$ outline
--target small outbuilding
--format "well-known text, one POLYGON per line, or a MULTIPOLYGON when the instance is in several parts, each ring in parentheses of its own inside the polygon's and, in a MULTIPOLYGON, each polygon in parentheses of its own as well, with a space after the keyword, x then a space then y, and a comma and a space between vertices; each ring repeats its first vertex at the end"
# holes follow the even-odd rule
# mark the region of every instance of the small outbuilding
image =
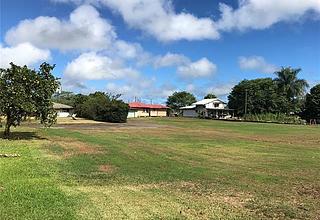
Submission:
POLYGON ((146 104, 139 102, 131 102, 130 104, 129 102, 129 107, 128 118, 147 117, 163 117, 167 116, 167 111, 168 107, 163 105, 157 104, 146 104))
POLYGON ((57 117, 71 117, 74 112, 74 108, 71 106, 59 103, 57 103, 53 102, 53 108, 57 113, 57 117))

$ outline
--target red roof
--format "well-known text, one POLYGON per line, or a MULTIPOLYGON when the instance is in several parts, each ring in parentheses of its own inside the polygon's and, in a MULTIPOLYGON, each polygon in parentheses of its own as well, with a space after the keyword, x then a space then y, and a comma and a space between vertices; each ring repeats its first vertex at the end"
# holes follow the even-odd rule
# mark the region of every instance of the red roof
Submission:
POLYGON ((168 107, 163 105, 157 104, 146 104, 139 102, 131 102, 130 104, 129 102, 129 107, 132 108, 140 108, 147 109, 145 108, 150 109, 167 109, 168 107))

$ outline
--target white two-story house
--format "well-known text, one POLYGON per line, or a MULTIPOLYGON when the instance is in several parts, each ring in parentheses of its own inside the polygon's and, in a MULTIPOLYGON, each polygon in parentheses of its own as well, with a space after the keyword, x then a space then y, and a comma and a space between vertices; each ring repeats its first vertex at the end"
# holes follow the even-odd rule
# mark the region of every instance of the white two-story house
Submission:
POLYGON ((193 117, 214 118, 228 118, 233 116, 233 110, 228 108, 226 103, 221 100, 217 98, 213 99, 204 99, 195 103, 189 106, 186 106, 179 109, 182 111, 182 116, 187 117, 193 117))

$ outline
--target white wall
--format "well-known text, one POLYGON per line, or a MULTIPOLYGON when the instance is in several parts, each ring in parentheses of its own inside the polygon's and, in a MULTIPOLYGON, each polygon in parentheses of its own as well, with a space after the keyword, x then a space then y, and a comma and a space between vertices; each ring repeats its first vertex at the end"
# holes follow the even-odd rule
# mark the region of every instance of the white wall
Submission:
POLYGON ((68 117, 72 115, 68 112, 57 112, 57 117, 68 117))
POLYGON ((212 103, 208 103, 206 106, 206 108, 211 108, 224 109, 226 106, 227 105, 221 102, 210 102, 212 103), (219 106, 217 107, 213 106, 216 104, 219 103, 219 106))
POLYGON ((136 111, 134 110, 129 110, 127 118, 132 118, 136 117, 136 113, 135 115, 136 111))

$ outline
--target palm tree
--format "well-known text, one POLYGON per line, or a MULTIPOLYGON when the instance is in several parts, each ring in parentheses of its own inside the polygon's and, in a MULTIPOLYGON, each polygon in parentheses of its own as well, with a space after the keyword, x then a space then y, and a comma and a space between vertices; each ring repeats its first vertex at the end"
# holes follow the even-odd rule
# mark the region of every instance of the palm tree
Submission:
POLYGON ((294 69, 290 67, 286 67, 286 68, 283 67, 278 71, 274 73, 278 76, 274 79, 278 87, 280 93, 282 93, 292 105, 293 110, 297 110, 297 102, 304 94, 306 90, 309 86, 306 80, 297 78, 298 73, 302 70, 300 68, 296 69, 294 69))

